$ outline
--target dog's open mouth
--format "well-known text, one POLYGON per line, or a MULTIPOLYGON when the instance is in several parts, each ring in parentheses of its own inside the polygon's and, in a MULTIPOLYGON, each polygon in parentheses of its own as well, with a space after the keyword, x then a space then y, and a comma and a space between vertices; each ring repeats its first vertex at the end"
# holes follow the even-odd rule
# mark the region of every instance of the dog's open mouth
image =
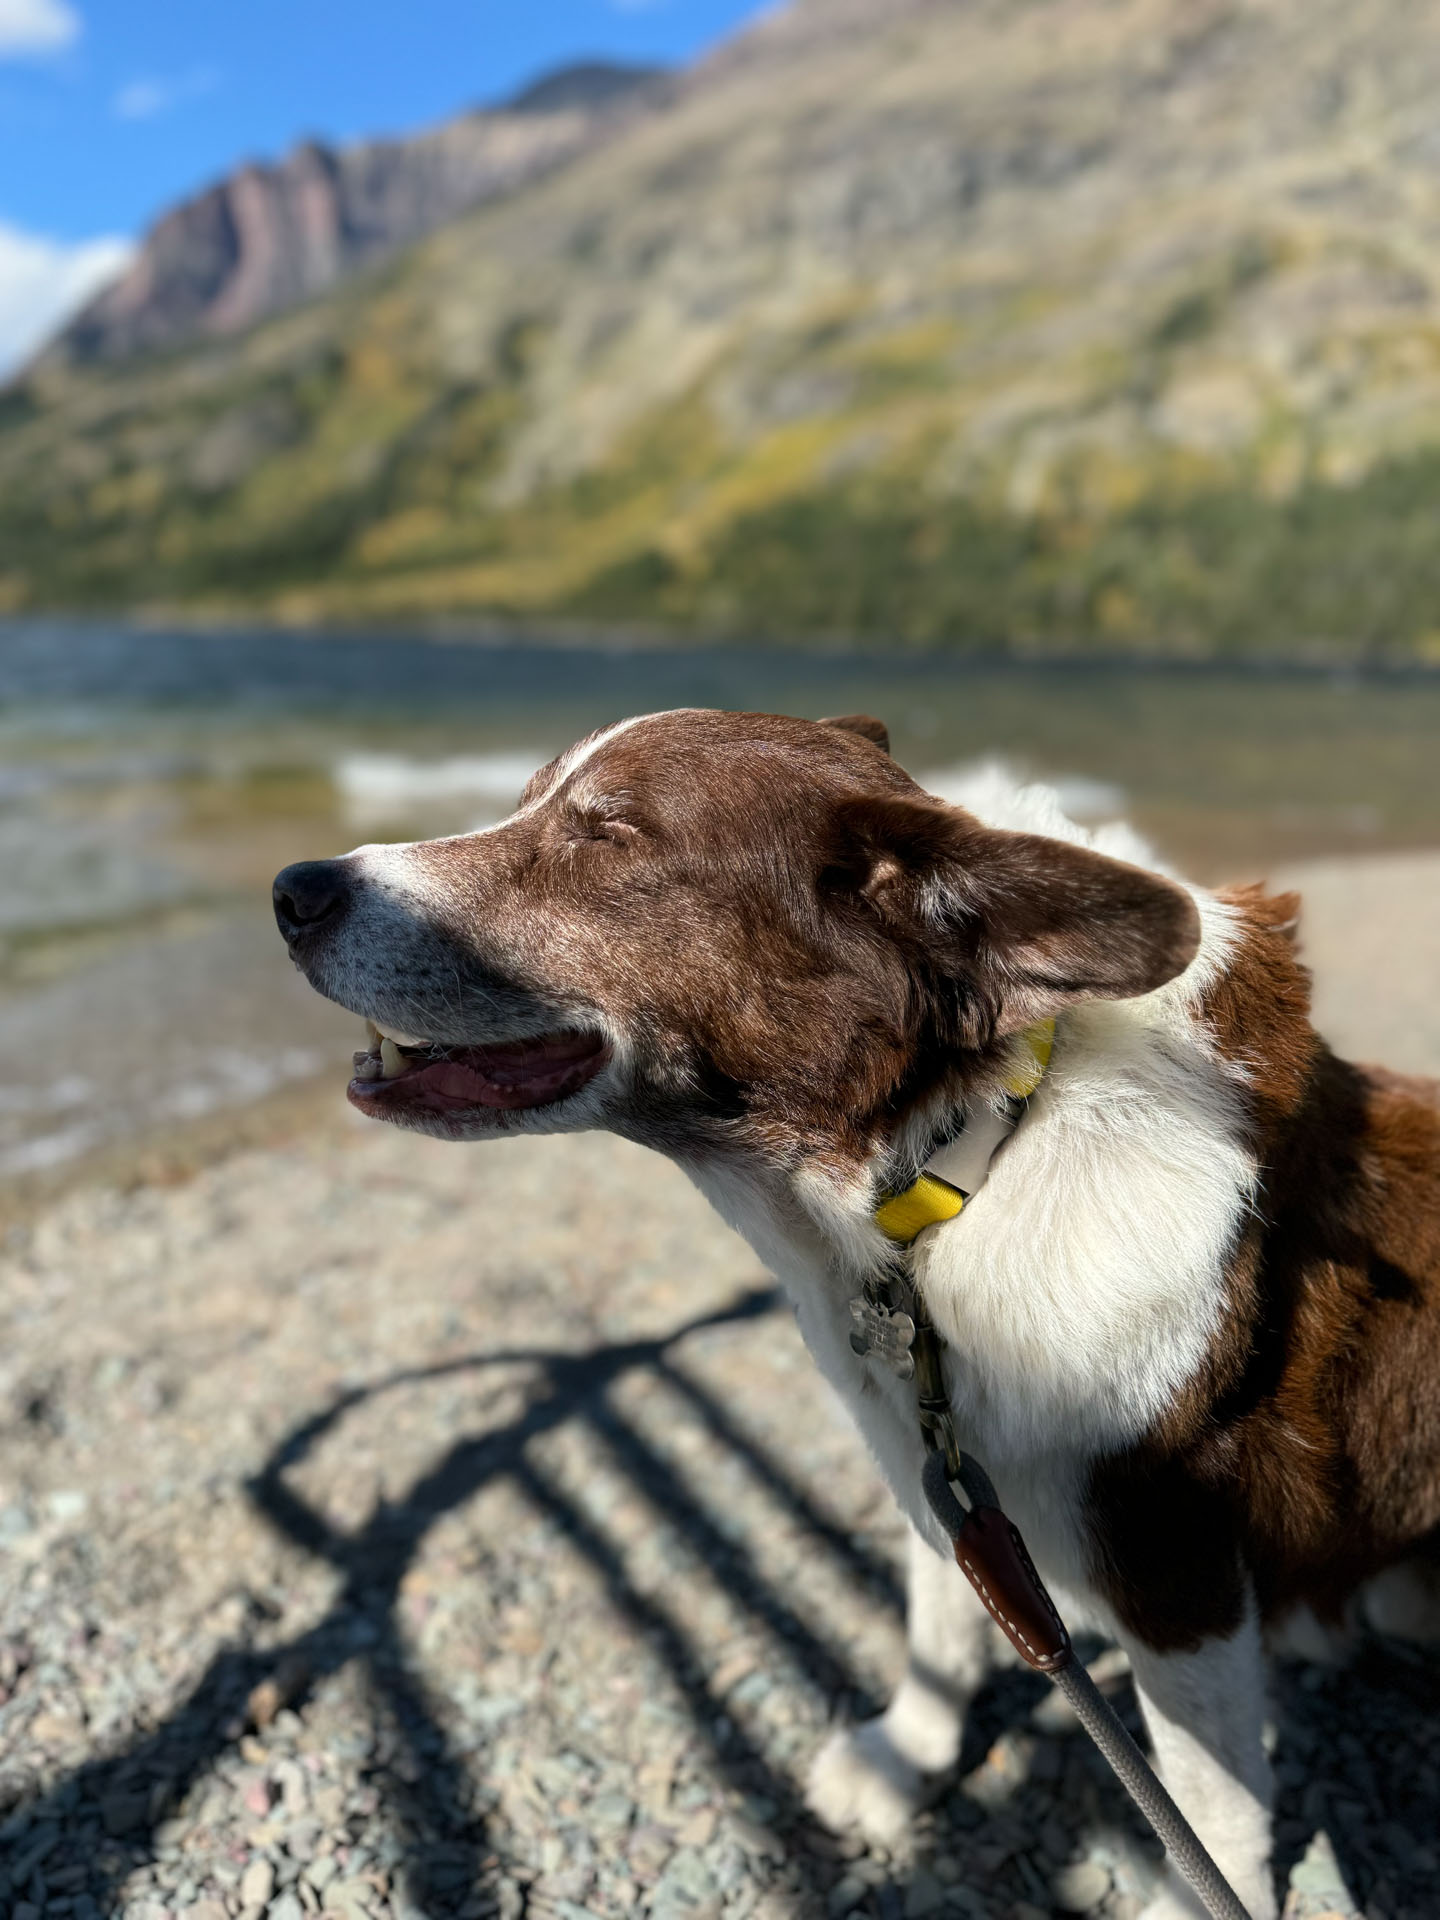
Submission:
POLYGON ((575 1093, 602 1069, 611 1056, 608 1042, 594 1033, 562 1031, 524 1040, 477 1047, 447 1046, 406 1036, 386 1035, 367 1022, 371 1045, 354 1056, 355 1075, 347 1090, 351 1103, 378 1118, 416 1110, 449 1113, 478 1108, 515 1110, 550 1105, 575 1093))

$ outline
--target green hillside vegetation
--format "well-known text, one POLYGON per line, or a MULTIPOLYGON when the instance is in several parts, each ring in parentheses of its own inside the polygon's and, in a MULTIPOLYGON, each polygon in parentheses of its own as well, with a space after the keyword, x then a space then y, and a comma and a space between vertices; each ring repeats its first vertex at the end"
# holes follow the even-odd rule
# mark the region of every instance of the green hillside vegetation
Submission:
POLYGON ((235 340, 103 371, 44 367, 0 398, 0 603, 7 607, 140 605, 306 621, 486 612, 776 634, 864 634, 916 645, 1440 660, 1440 14, 1399 0, 988 0, 885 8, 812 0, 768 20, 693 74, 674 105, 580 164, 448 228, 379 273, 235 340))

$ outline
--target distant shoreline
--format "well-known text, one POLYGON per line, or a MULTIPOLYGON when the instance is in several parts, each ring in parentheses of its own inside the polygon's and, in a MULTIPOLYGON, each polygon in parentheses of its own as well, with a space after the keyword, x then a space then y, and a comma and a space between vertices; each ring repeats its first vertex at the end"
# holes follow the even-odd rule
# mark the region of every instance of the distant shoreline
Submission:
POLYGON ((1321 682, 1338 679, 1390 684, 1440 684, 1440 661, 1355 657, 1326 650, 1178 655, 1161 649, 1048 648, 901 641, 888 648, 869 635, 745 635, 645 625, 548 620, 489 619, 448 616, 386 621, 298 620, 226 611, 140 608, 103 613, 49 609, 0 613, 0 638, 24 630, 115 630, 154 637, 289 637, 300 641, 411 644, 493 651, 697 657, 824 660, 894 672, 930 672, 950 666, 988 673, 1107 673, 1195 679, 1230 678, 1321 682))
POLYGON ((208 1167, 222 1164, 242 1152, 279 1146, 304 1134, 307 1139, 350 1134, 374 1123, 362 1122, 345 1101, 345 1067, 339 1061, 308 1078, 288 1083, 255 1100, 229 1105, 195 1120, 159 1125, 111 1140, 52 1167, 0 1179, 0 1243, 9 1230, 42 1214, 71 1190, 99 1187, 121 1191, 182 1185, 208 1167))

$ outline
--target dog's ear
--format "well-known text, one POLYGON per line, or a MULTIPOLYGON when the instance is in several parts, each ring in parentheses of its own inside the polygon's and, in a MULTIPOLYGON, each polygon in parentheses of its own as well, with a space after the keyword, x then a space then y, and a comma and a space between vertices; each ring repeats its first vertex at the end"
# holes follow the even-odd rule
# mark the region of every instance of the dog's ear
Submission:
POLYGON ((973 1022, 993 1034, 1008 1034, 1081 1001, 1134 998, 1161 986, 1185 970, 1198 949, 1201 923, 1189 892, 1159 875, 1055 838, 989 828, 964 811, 927 798, 885 798, 851 808, 846 826, 851 847, 838 869, 932 978, 953 979, 973 1009, 973 1022))
POLYGON ((819 724, 859 735, 874 743, 887 755, 891 751, 888 730, 884 723, 870 716, 862 714, 853 714, 823 719, 819 724))

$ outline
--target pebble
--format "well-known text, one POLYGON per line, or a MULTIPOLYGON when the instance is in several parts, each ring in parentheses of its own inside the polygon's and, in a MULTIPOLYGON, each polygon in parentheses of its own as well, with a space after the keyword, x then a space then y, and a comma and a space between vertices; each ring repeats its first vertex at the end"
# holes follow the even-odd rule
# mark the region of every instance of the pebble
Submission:
POLYGON ((859 1906, 869 1892, 868 1883, 852 1871, 843 1875, 834 1885, 826 1896, 826 1910, 833 1920, 841 1920, 859 1906))
POLYGON ((947 1889, 934 1875, 923 1868, 917 1868, 904 1895, 904 1920, 928 1920, 929 1916, 939 1913, 946 1906, 948 1899, 947 1889))
POLYGON ((309 1862, 304 1871, 304 1879, 319 1893, 323 1893, 339 1872, 339 1868, 333 1856, 323 1856, 309 1862))
POLYGON ((1322 1920, 1322 1916, 1334 1914, 1349 1916, 1357 1914, 1359 1910, 1351 1894, 1328 1833, 1322 1830, 1314 1836, 1300 1862, 1291 1870, 1290 1881, 1294 1913, 1298 1920, 1322 1920))
MULTIPOLYGON (((377 1896, 376 1889, 368 1882, 357 1878, 334 1882, 326 1891, 323 1898, 324 1911, 342 1916, 347 1920, 365 1920, 377 1896)), ((274 1917, 272 1909, 272 1920, 283 1920, 283 1917, 274 1917)))
MULTIPOLYGON (((55 1379, 53 1426, 9 1430, 0 1516, 8 1579, 0 1675, 0 1912, 19 1920, 492 1920, 928 1920, 1041 1920, 1055 1910, 1135 1920, 1155 1879, 1156 1848, 1073 1724, 1027 1676, 1004 1667, 979 1703, 986 1756, 893 1852, 819 1834, 799 1803, 806 1764, 837 1716, 883 1694, 904 1661, 898 1618, 883 1583, 899 1584, 905 1535, 783 1313, 722 1317, 759 1282, 754 1264, 665 1165, 596 1138, 509 1143, 494 1153, 450 1154, 414 1137, 377 1132, 244 1154, 178 1187, 68 1196, 37 1222, 20 1268, 0 1254, 0 1296, 26 1302, 6 1326, 14 1377, 55 1379), (612 1342, 628 1357, 583 1415, 583 1374, 567 1373, 560 1402, 534 1362, 490 1364, 486 1354, 549 1347, 573 1358, 612 1342), (637 1344, 710 1315, 656 1370, 637 1344), (134 1355, 103 1395, 84 1391, 106 1357, 134 1355), (823 1513, 870 1569, 861 1579, 813 1514, 823 1513), (532 1434, 522 1461, 495 1438, 522 1419, 532 1434)), ((1416 1707, 1414 1669, 1370 1664, 1341 1678, 1280 1669, 1280 1816, 1294 1857, 1288 1920, 1374 1908, 1388 1920, 1433 1912, 1440 1732, 1416 1707)), ((1091 1664, 1122 1711, 1133 1712, 1124 1660, 1108 1654, 1091 1664)))
POLYGON ((269 1902, 275 1889, 276 1873, 272 1862, 264 1858, 255 1858, 245 1869, 241 1876, 238 1887, 239 1899, 244 1907, 265 1907, 269 1902))
POLYGON ((498 1920, 519 1920, 525 1909, 525 1896, 515 1881, 507 1876, 500 1876, 496 1888, 498 1920))
POLYGON ((707 1861, 695 1849, 683 1848, 673 1854, 656 1886, 652 1900, 652 1914, 666 1905, 683 1909, 686 1905, 699 1906, 713 1900, 718 1892, 715 1878, 707 1861))
POLYGON ((1083 1861, 1062 1869, 1051 1877, 1050 1889, 1056 1905, 1065 1913, 1086 1913, 1099 1904, 1110 1890, 1111 1880, 1106 1868, 1093 1861, 1083 1861))

